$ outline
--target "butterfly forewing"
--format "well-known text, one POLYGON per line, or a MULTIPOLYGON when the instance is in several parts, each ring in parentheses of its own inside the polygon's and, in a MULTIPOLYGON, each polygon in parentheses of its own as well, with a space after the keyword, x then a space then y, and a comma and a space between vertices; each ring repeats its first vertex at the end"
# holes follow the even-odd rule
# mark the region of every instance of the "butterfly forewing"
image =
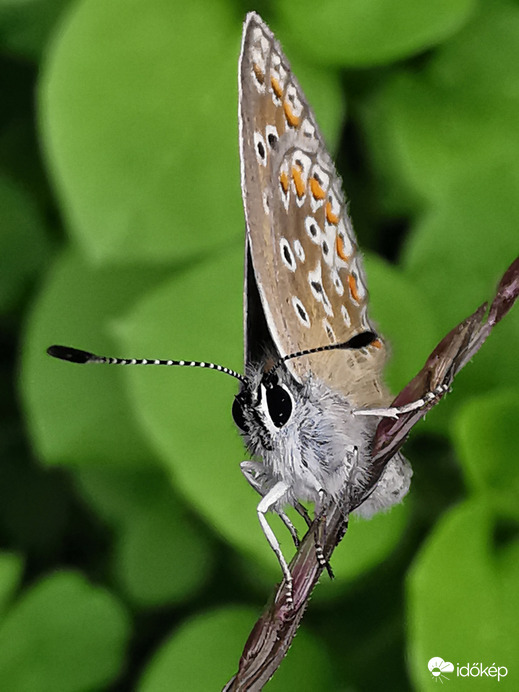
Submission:
MULTIPOLYGON (((247 240, 259 294, 272 338, 281 356, 301 350, 346 341, 359 332, 374 329, 368 317, 366 281, 351 222, 347 213, 340 180, 307 101, 278 42, 257 15, 250 14, 245 28, 240 63, 240 110, 242 185, 247 226, 247 240)), ((335 351, 291 360, 287 364, 299 380, 311 373, 347 395, 354 405, 375 405, 386 400, 387 395, 380 379, 385 357, 384 343, 379 339, 369 347, 358 351, 335 351)))

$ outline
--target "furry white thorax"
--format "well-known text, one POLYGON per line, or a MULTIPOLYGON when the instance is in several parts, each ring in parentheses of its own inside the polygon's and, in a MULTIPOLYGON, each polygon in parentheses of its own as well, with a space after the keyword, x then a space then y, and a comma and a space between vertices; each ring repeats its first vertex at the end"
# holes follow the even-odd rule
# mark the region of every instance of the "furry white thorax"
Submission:
MULTIPOLYGON (((294 505, 298 500, 318 502, 322 490, 329 499, 338 500, 348 483, 363 487, 369 467, 372 441, 379 419, 353 416, 353 409, 346 399, 316 378, 308 377, 301 385, 295 382, 284 366, 277 367, 278 384, 285 387, 291 395, 293 408, 289 420, 278 429, 270 418, 265 401, 263 382, 264 368, 262 364, 247 373, 253 398, 251 405, 243 409, 248 431, 242 433, 250 453, 262 460, 261 478, 257 479, 263 495, 281 480, 288 484, 290 490, 273 509, 280 511, 287 505, 294 505)), ((374 490, 356 512, 362 516, 367 517, 402 500, 409 488, 412 471, 407 461, 401 454, 397 454, 388 464, 374 490)))

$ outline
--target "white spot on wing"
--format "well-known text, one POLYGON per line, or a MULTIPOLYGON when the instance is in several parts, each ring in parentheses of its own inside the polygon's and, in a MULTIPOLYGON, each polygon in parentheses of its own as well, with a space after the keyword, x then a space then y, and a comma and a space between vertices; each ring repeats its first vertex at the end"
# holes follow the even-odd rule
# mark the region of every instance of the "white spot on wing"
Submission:
POLYGON ((321 244, 321 235, 322 233, 318 223, 313 216, 309 215, 305 219, 304 223, 306 232, 312 241, 317 244, 321 244))
POLYGON ((367 305, 364 305, 361 310, 360 315, 360 320, 361 324, 365 330, 368 330, 373 331, 373 327, 368 317, 367 312, 367 305))
MULTIPOLYGON (((326 192, 329 186, 330 180, 329 176, 319 165, 314 165, 311 172, 311 176, 315 178, 320 187, 326 192)), ((322 207, 326 199, 326 194, 323 199, 318 199, 313 196, 313 194, 310 194, 310 198, 311 208, 313 212, 322 207)))
POLYGON ((308 138, 313 138, 315 135, 315 127, 311 121, 307 118, 305 118, 301 126, 301 130, 304 136, 308 138))
POLYGON ((293 272, 296 270, 296 261, 289 243, 283 236, 279 241, 281 257, 283 262, 288 269, 293 272))
POLYGON ((323 326, 324 329, 327 335, 330 340, 330 342, 335 343, 336 339, 335 334, 329 322, 325 317, 322 322, 323 326))
POLYGON ((311 159, 300 150, 296 150, 292 157, 292 168, 300 171, 301 178, 304 186, 305 191, 300 197, 297 193, 297 190, 294 178, 292 175, 292 184, 297 206, 301 207, 305 201, 309 170, 311 165, 311 159))
POLYGON ((338 295, 341 296, 344 294, 344 286, 337 270, 334 268, 331 272, 331 277, 335 288, 338 295))
MULTIPOLYGON (((287 78, 287 72, 283 66, 281 58, 277 53, 273 52, 271 56, 270 71, 270 75, 278 84, 280 89, 284 94, 287 78)), ((279 106, 281 104, 281 100, 274 91, 271 83, 269 83, 269 87, 274 103, 279 106)))
POLYGON ((285 100, 290 104, 291 110, 295 117, 300 117, 302 113, 303 109, 303 104, 298 95, 296 87, 292 84, 289 84, 286 90, 285 96, 285 100))
MULTIPOLYGON (((328 201, 331 206, 331 212, 333 216, 340 217, 341 213, 341 207, 339 201, 333 192, 330 192, 328 196, 328 201)), ((329 224, 326 214, 325 215, 325 226, 330 225, 335 226, 335 224, 329 224)))
POLYGON ((364 274, 363 270, 359 264, 356 257, 351 264, 351 271, 356 281, 356 285, 357 293, 359 298, 359 302, 363 302, 367 296, 367 290, 364 281, 364 274))
POLYGON ((256 155, 256 157, 260 165, 266 166, 267 160, 267 152, 265 140, 263 136, 260 132, 254 131, 254 148, 256 155))
POLYGON ((253 78, 253 82, 258 90, 259 92, 265 92, 266 66, 267 62, 266 57, 268 55, 269 47, 269 43, 260 28, 257 27, 252 30, 252 44, 250 50, 250 59, 253 67, 252 72, 253 78), (254 69, 255 65, 263 76, 263 81, 260 80, 254 69))
POLYGON ((275 148, 278 140, 279 140, 279 135, 277 129, 274 125, 267 125, 265 130, 266 134, 266 141, 270 149, 275 148))
POLYGON ((294 242, 294 249, 295 253, 300 261, 301 261, 303 264, 306 258, 305 254, 304 249, 301 243, 297 238, 294 242))
POLYGON ((341 307, 341 313, 345 323, 347 327, 351 327, 351 319, 347 309, 343 304, 341 307))
POLYGON ((296 296, 292 296, 292 303, 295 312, 299 320, 305 327, 309 328, 311 325, 307 312, 302 302, 296 296))
POLYGON ((314 270, 311 270, 308 274, 308 280, 312 293, 317 301, 323 304, 324 309, 327 315, 333 316, 333 309, 324 288, 322 280, 322 269, 321 262, 318 262, 314 270))

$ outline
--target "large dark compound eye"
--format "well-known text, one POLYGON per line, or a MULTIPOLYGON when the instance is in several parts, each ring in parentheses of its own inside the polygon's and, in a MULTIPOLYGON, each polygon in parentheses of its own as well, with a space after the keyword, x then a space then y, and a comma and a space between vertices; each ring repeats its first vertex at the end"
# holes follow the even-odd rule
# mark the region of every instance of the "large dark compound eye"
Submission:
POLYGON ((291 415, 293 406, 291 397, 288 391, 285 387, 276 384, 266 388, 266 401, 269 414, 273 424, 278 428, 280 428, 287 423, 291 415))
POLYGON ((244 410, 245 402, 244 397, 240 394, 235 396, 232 407, 232 416, 235 423, 240 430, 246 433, 248 429, 244 414, 244 410))

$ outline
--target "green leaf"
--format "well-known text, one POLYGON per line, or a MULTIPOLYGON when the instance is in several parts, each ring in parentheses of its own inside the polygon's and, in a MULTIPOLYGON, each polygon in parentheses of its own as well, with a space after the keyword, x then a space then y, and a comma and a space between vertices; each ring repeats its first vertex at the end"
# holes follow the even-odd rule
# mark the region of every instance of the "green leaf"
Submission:
POLYGON ((352 580, 380 565, 391 555, 403 534, 409 519, 411 498, 406 498, 404 502, 393 507, 388 511, 379 513, 369 520, 364 520, 354 516, 350 518, 348 530, 340 545, 334 551, 331 562, 335 577, 333 581, 323 577, 312 598, 312 602, 320 603, 340 598, 352 580))
POLYGON ((519 470, 513 461, 519 458, 519 437, 517 433, 519 422, 519 399, 517 390, 498 390, 497 392, 468 400, 459 411, 452 424, 453 438, 457 453, 463 466, 467 482, 473 492, 483 496, 494 507, 496 512, 519 519, 518 503, 519 491, 519 470))
POLYGON ((2 44, 5 50, 30 60, 38 61, 64 9, 70 4, 70 0, 0 0, 0 21, 2 36, 2 44))
POLYGON ((517 101, 519 94, 519 8, 514 0, 494 0, 490 3, 480 3, 471 20, 459 31, 454 40, 444 43, 431 62, 430 74, 435 82, 451 89, 479 95, 498 103, 503 99, 517 101))
POLYGON ((435 202, 448 194, 453 183, 476 171, 483 172, 490 164, 505 173, 510 166, 515 169, 519 147, 519 128, 516 117, 517 103, 510 100, 495 101, 428 82, 424 77, 400 72, 391 80, 384 82, 379 93, 366 107, 371 113, 365 122, 374 160, 381 169, 381 175, 387 178, 396 173, 403 178, 402 184, 423 200, 435 202), (380 139, 379 128, 386 134, 383 148, 377 152, 376 147, 380 139), (383 153, 391 158, 383 160, 383 153))
POLYGON ((41 124, 47 156, 70 229, 87 253, 96 260, 125 262, 137 259, 161 262, 168 258, 200 252, 201 237, 206 250, 224 241, 229 228, 240 228, 242 221, 238 173, 236 110, 236 61, 239 50, 239 26, 224 0, 193 5, 151 0, 143 5, 119 0, 109 3, 87 0, 76 5, 51 48, 41 84, 41 124), (183 232, 171 234, 172 228, 183 232))
MULTIPOLYGON (((372 158, 387 186, 386 197, 393 191, 407 190, 406 196, 436 202, 451 194, 453 184, 459 184, 467 175, 476 178, 492 167, 497 181, 510 170, 513 178, 517 179, 519 152, 519 125, 516 117, 519 94, 519 64, 516 58, 519 35, 519 10, 516 3, 500 2, 483 4, 484 10, 477 13, 460 34, 437 50, 421 70, 401 69, 391 78, 383 80, 379 89, 370 93, 363 105, 364 123, 372 158)), ((498 204, 494 204, 491 192, 484 195, 490 209, 500 210, 498 204)))
POLYGON ((468 21, 476 6, 474 0, 355 0, 344 2, 337 0, 325 0, 319 3, 318 12, 312 0, 301 0, 297 5, 287 0, 282 0, 275 5, 279 15, 280 37, 285 34, 293 45, 303 44, 305 53, 314 57, 317 62, 354 66, 376 65, 394 61, 421 52, 451 37, 468 21))
MULTIPOLYGON (((448 331, 485 301, 493 298, 497 284, 506 269, 517 255, 517 230, 519 222, 519 203, 516 192, 519 184, 519 167, 507 171, 499 165, 477 170, 451 182, 451 189, 434 208, 417 223, 405 247, 403 261, 405 274, 422 289, 434 314, 435 322, 442 331, 448 331)), ((491 340, 495 339, 500 330, 516 320, 512 311, 492 335, 491 340)), ((498 371, 502 368, 497 364, 498 371)))
MULTIPOLYGON (((139 692, 157 692, 169 689, 185 689, 191 692, 204 692, 211 689, 221 689, 237 670, 239 658, 251 629, 260 613, 244 607, 230 606, 195 616, 186 621, 161 647, 150 662, 138 687, 139 692)), ((331 685, 330 662, 322 648, 304 629, 300 629, 288 656, 283 662, 280 669, 264 689, 271 690, 292 690, 329 689, 331 685)))
POLYGON ((371 301, 370 311, 381 334, 388 340, 390 355, 386 371, 388 383, 395 394, 407 384, 422 367, 426 359, 437 343, 433 312, 429 306, 424 288, 413 280, 409 280, 403 273, 375 255, 366 255, 366 268, 371 301))
POLYGON ((4 177, 0 177, 0 255, 2 259, 2 270, 0 274, 0 311, 5 312, 14 308, 23 297, 35 277, 49 259, 51 252, 51 245, 38 210, 33 200, 19 185, 4 177))
POLYGON ((136 515, 121 536, 115 551, 116 576, 124 591, 132 601, 142 607, 155 607, 165 604, 175 604, 185 601, 199 592, 211 575, 214 560, 206 541, 176 507, 170 506, 136 515))
MULTIPOLYGON (((519 206, 517 198, 517 186, 519 182, 519 169, 504 170, 501 166, 467 173, 463 180, 452 181, 451 189, 437 208, 421 221, 410 238, 404 256, 405 273, 426 295, 434 315, 434 324, 437 330, 437 341, 484 302, 492 299, 501 276, 517 254, 517 229, 519 225, 519 206)), ((445 425, 448 419, 467 396, 479 394, 503 386, 519 388, 519 376, 514 345, 519 343, 519 316, 516 309, 504 318, 470 364, 457 376, 453 388, 454 394, 434 412, 435 420, 442 415, 445 425)))
POLYGON ((116 542, 112 558, 114 577, 122 591, 138 606, 143 608, 181 602, 197 593, 206 582, 212 571, 213 557, 209 544, 199 527, 186 512, 179 497, 172 492, 169 477, 159 471, 107 469, 86 469, 78 471, 79 486, 83 495, 96 512, 115 528, 116 542))
POLYGON ((4 552, 0 552, 0 623, 3 621, 4 614, 15 591, 18 587, 21 580, 24 562, 20 556, 13 553, 4 552))
POLYGON ((481 661, 484 666, 498 665, 511 666, 515 660, 519 629, 516 617, 511 616, 519 604, 519 573, 517 567, 519 542, 515 540, 504 549, 504 556, 494 555, 492 541, 493 521, 485 504, 479 501, 470 501, 452 509, 437 526, 417 558, 410 574, 407 586, 410 672, 418 689, 432 689, 433 679, 427 667, 428 661, 435 656, 442 656, 444 660, 463 665, 481 661))
POLYGON ((88 689, 98 689, 114 680, 121 673, 129 631, 128 616, 120 603, 106 590, 91 585, 78 573, 62 572, 43 579, 24 594, 10 610, 0 626, 0 689, 24 692, 73 692, 88 689))
POLYGON ((113 353, 112 323, 135 297, 165 276, 162 272, 136 268, 95 270, 73 253, 67 251, 53 266, 33 308, 25 335, 21 377, 21 390, 34 444, 41 458, 48 464, 82 465, 117 464, 127 467, 153 464, 153 455, 139 432, 127 403, 122 372, 116 368, 80 366, 55 360, 46 354, 47 346, 58 343, 113 353))

